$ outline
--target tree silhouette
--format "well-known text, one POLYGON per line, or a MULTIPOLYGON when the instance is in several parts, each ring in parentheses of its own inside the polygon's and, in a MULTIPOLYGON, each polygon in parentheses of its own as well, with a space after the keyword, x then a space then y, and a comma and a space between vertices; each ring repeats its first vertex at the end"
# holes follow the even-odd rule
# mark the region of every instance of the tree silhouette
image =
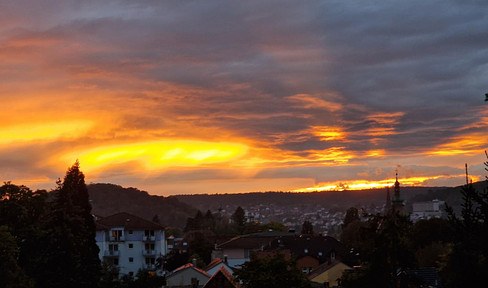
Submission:
POLYGON ((486 244, 488 241, 488 191, 478 192, 471 183, 462 187, 461 192, 463 196, 463 201, 461 214, 461 218, 458 218, 453 211, 452 207, 447 206, 448 219, 455 230, 455 239, 453 248, 446 265, 441 273, 446 280, 445 287, 473 287, 484 281, 488 281, 488 274, 486 273, 488 266, 488 248, 486 244))
POLYGON ((250 288, 280 288, 284 287, 297 288, 306 288, 311 287, 310 283, 304 274, 297 268, 296 263, 292 260, 287 260, 283 254, 275 253, 274 255, 266 257, 258 257, 253 254, 250 261, 243 264, 241 269, 235 272, 238 281, 242 281, 243 287, 250 288))
POLYGON ((44 287, 95 287, 100 277, 101 270, 100 261, 98 257, 99 248, 96 244, 95 237, 95 223, 91 211, 87 190, 84 179, 84 175, 79 168, 79 163, 77 160, 74 165, 68 169, 63 181, 58 180, 58 187, 54 192, 53 208, 49 225, 50 230, 49 245, 51 251, 46 260, 46 269, 42 285, 44 287))
POLYGON ((344 219, 343 228, 345 228, 350 224, 356 221, 360 221, 359 212, 357 208, 353 207, 350 207, 346 212, 345 218, 344 219))
POLYGON ((313 226, 311 222, 306 220, 305 220, 302 225, 301 234, 308 235, 313 235, 314 233, 313 226))
POLYGON ((29 279, 17 262, 18 254, 18 247, 16 243, 15 239, 8 231, 7 226, 0 226, 0 287, 21 287, 25 288, 34 287, 33 281, 29 279))
POLYGON ((245 212, 241 206, 238 206, 235 211, 232 215, 231 218, 233 222, 236 226, 239 233, 243 233, 245 229, 246 220, 245 217, 245 212))

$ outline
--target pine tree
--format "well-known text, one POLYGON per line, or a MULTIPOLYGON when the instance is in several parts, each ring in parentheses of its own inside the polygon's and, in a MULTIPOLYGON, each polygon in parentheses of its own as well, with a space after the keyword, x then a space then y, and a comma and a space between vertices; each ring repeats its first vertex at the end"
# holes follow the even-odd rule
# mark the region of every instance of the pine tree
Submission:
POLYGON ((58 187, 54 192, 55 198, 53 205, 49 226, 51 233, 49 240, 49 244, 51 252, 47 257, 47 269, 44 281, 41 286, 48 287, 93 287, 97 286, 101 271, 100 261, 98 257, 99 248, 96 244, 95 235, 95 224, 93 216, 91 214, 91 206, 89 201, 87 188, 84 179, 84 175, 79 168, 79 163, 77 160, 74 165, 69 168, 62 182, 58 180, 58 187))
POLYGON ((245 212, 242 207, 238 206, 235 211, 232 215, 231 218, 237 229, 240 234, 242 234, 244 231, 245 226, 246 222, 245 216, 245 212))
POLYGON ((303 222, 302 227, 301 234, 308 235, 313 235, 314 233, 313 226, 311 222, 306 220, 306 221, 303 222))

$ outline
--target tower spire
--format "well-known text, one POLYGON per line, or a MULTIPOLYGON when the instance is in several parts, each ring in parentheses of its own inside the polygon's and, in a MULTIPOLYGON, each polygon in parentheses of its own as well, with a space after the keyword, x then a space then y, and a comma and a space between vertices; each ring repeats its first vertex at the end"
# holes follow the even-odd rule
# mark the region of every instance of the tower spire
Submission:
POLYGON ((404 212, 404 206, 403 199, 401 199, 400 192, 400 184, 398 180, 398 169, 396 169, 396 180, 394 186, 394 195, 392 201, 392 209, 394 212, 395 213, 403 214, 404 212))

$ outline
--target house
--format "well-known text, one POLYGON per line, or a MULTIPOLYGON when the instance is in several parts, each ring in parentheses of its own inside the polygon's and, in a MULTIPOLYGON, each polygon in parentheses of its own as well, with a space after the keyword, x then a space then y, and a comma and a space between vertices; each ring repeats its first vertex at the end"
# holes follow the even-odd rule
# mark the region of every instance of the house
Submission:
POLYGON ((291 255, 301 263, 302 267, 310 267, 315 268, 320 264, 331 260, 340 259, 345 260, 349 255, 348 251, 339 241, 334 238, 329 236, 313 235, 308 236, 306 235, 286 235, 288 236, 279 237, 270 242, 263 250, 265 251, 286 250, 290 250, 291 255), (318 263, 311 259, 313 258, 319 261, 318 263))
POLYGON ((220 266, 220 267, 217 271, 208 281, 203 287, 204 288, 239 288, 240 286, 234 278, 232 274, 224 267, 226 266, 220 266))
POLYGON ((212 256, 213 259, 218 258, 224 259, 231 268, 237 268, 244 263, 250 260, 250 256, 252 252, 261 251, 274 240, 277 238, 286 236, 295 235, 287 232, 271 231, 256 233, 238 236, 216 246, 212 256))
POLYGON ((231 267, 221 259, 219 258, 215 258, 215 259, 210 262, 212 263, 209 263, 205 269, 205 270, 208 274, 213 275, 219 270, 223 267, 230 273, 233 274, 233 271, 231 267))
POLYGON ((411 275, 421 283, 422 287, 427 287, 440 288, 442 287, 440 279, 436 269, 432 267, 425 267, 427 268, 422 268, 409 271, 407 273, 411 275))
POLYGON ((332 261, 326 262, 322 264, 315 269, 308 275, 308 279, 313 283, 319 284, 323 287, 338 287, 338 279, 342 277, 343 271, 347 270, 352 268, 338 260, 334 260, 332 261))
POLYGON ((191 263, 188 263, 174 270, 165 277, 167 282, 166 287, 202 287, 210 279, 211 275, 201 269, 197 268, 196 266, 191 263))
POLYGON ((167 252, 164 227, 159 224, 149 221, 128 213, 119 213, 113 215, 101 218, 96 221, 96 242, 100 250, 99 255, 100 259, 113 265, 119 268, 121 274, 135 275, 139 269, 155 271, 158 260, 165 256, 167 252))
POLYGON ((319 258, 308 255, 306 255, 301 257, 296 260, 296 264, 297 268, 301 270, 304 274, 308 275, 309 274, 315 269, 319 266, 319 258))

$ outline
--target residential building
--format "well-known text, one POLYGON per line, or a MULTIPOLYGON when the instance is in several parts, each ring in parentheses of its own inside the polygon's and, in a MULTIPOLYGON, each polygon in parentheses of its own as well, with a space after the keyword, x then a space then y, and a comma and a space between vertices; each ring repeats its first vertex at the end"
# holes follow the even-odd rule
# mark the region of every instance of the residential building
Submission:
POLYGON ((437 218, 441 218, 443 215, 442 211, 444 206, 445 201, 439 201, 438 199, 434 199, 434 200, 427 202, 417 202, 412 204, 413 211, 410 217, 412 221, 415 221, 423 219, 437 218))
POLYGON ((99 256, 101 260, 109 263, 119 268, 121 274, 135 275, 141 269, 155 271, 157 262, 165 256, 167 252, 164 227, 159 224, 149 221, 128 213, 120 213, 105 217, 97 220, 96 242, 100 249, 99 256))
POLYGON ((221 266, 213 275, 203 287, 204 288, 239 288, 240 286, 231 273, 223 266, 221 266))
POLYGON ((285 232, 271 231, 266 232, 256 233, 238 236, 216 246, 216 248, 212 254, 212 259, 219 258, 223 259, 232 268, 239 268, 239 266, 250 260, 250 256, 252 252, 261 251, 276 238, 293 234, 285 232))
POLYGON ((233 274, 234 271, 233 270, 225 261, 219 258, 215 258, 215 259, 210 262, 212 263, 209 263, 205 269, 205 270, 208 274, 213 275, 220 269, 223 267, 230 273, 233 274))
POLYGON ((166 287, 202 287, 210 279, 211 275, 201 269, 197 268, 196 266, 191 263, 188 263, 174 270, 165 277, 167 282, 166 287))
POLYGON ((320 284, 321 287, 338 287, 338 279, 341 278, 345 270, 352 269, 351 267, 345 264, 338 260, 335 260, 326 262, 316 268, 313 272, 308 275, 308 279, 313 283, 320 284))

